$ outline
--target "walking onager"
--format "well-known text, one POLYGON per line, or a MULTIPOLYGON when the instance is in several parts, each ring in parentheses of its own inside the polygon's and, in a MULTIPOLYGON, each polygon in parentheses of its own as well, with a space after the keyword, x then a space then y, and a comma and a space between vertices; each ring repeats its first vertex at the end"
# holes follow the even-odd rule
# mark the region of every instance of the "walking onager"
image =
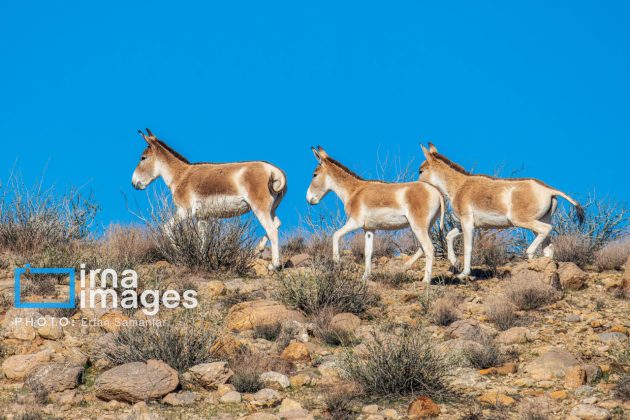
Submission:
MULTIPOLYGON (((538 235, 526 251, 528 258, 532 259, 538 247, 542 244, 544 256, 553 257, 553 247, 548 236, 552 230, 551 217, 557 206, 557 196, 561 196, 575 206, 579 223, 583 222, 585 215, 580 204, 564 193, 551 187, 536 179, 528 178, 498 178, 485 175, 475 175, 466 171, 459 165, 439 154, 435 146, 429 143, 429 150, 420 145, 426 160, 420 167, 419 180, 427 182, 437 187, 450 201, 456 219, 461 223, 464 239, 464 267, 458 278, 470 276, 474 227, 499 228, 519 227, 531 230, 538 235)), ((453 246, 454 239, 461 234, 459 229, 455 228, 447 234, 448 258, 452 265, 457 265, 453 246)))
POLYGON ((410 227, 421 245, 417 252, 405 263, 408 268, 425 252, 426 257, 424 282, 430 283, 434 256, 434 248, 431 242, 429 231, 436 219, 439 211, 442 225, 444 213, 444 199, 436 188, 424 182, 392 183, 362 179, 340 163, 328 156, 320 146, 311 149, 319 163, 315 171, 305 199, 311 204, 316 204, 330 191, 334 191, 343 202, 346 215, 346 224, 333 234, 333 258, 336 263, 340 261, 339 242, 342 237, 362 227, 365 232, 365 271, 362 279, 366 280, 370 275, 374 233, 375 229, 394 230, 410 227))
POLYGON ((152 134, 150 130, 146 128, 147 134, 139 132, 148 144, 142 155, 132 177, 132 185, 137 189, 144 189, 154 180, 161 175, 171 192, 177 209, 177 216, 186 218, 187 214, 220 218, 228 218, 243 215, 251 210, 265 230, 266 235, 257 246, 259 250, 263 250, 268 238, 272 248, 272 268, 280 268, 278 233, 280 221, 276 214, 276 210, 287 190, 286 176, 282 170, 266 162, 260 161, 225 163, 191 163, 182 156, 152 134))

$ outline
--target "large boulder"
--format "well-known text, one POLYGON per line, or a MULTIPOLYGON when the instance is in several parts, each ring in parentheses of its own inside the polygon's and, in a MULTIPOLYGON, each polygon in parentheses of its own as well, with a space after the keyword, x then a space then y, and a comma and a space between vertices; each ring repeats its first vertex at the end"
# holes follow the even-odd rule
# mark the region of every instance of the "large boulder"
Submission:
POLYGON ((54 353, 51 349, 46 349, 36 353, 21 355, 9 356, 2 364, 2 370, 7 379, 21 381, 37 366, 51 361, 54 353))
POLYGON ((480 325, 478 321, 471 319, 462 319, 454 322, 448 326, 445 333, 447 337, 455 339, 460 339, 473 341, 477 341, 482 339, 487 336, 480 325))
POLYGON ((534 379, 539 380, 552 380, 558 377, 564 377, 567 370, 571 367, 579 364, 578 360, 570 353, 564 349, 560 348, 552 348, 541 355, 524 366, 524 372, 534 379))
POLYGON ((42 315, 34 309, 20 309, 15 308, 7 310, 2 323, 4 334, 6 338, 30 341, 35 339, 37 335, 35 327, 38 319, 42 317, 42 315))
POLYGON ((150 360, 146 362, 133 362, 118 366, 103 373, 95 380, 94 387, 95 395, 104 400, 115 400, 131 402, 135 402, 161 398, 176 389, 179 383, 177 372, 162 361, 150 360))
POLYGON ((66 363, 47 363, 34 367, 27 376, 25 383, 27 387, 34 389, 38 387, 42 387, 48 392, 62 392, 69 389, 73 389, 77 387, 83 373, 83 367, 77 365, 66 363))
POLYGON ((198 384, 205 388, 212 389, 217 389, 218 386, 224 384, 229 380, 233 373, 229 368, 226 362, 214 362, 210 363, 206 363, 195 365, 185 372, 183 377, 187 381, 198 384))
POLYGON ((575 263, 571 262, 560 262, 558 272, 561 285, 562 285, 563 289, 574 290, 578 290, 583 287, 586 282, 588 278, 588 274, 578 267, 575 263))
POLYGON ((242 302, 231 307, 227 314, 226 323, 227 328, 234 331, 242 331, 264 326, 273 326, 279 322, 282 323, 293 320, 301 322, 306 322, 305 318, 300 312, 289 309, 281 303, 269 300, 257 300, 259 301, 242 302))
POLYGON ((361 322, 360 318, 355 315, 351 313, 340 313, 333 316, 330 322, 330 327, 338 331, 341 331, 350 334, 354 334, 358 327, 360 326, 361 322))

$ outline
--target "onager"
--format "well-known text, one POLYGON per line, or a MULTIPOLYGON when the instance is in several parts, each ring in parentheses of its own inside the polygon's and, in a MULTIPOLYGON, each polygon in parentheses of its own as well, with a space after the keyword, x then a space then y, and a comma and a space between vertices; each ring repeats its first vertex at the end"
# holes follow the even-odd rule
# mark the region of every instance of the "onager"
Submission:
POLYGON ((191 163, 162 141, 156 138, 148 128, 146 134, 139 132, 148 144, 142 155, 132 177, 132 185, 137 189, 145 189, 152 181, 161 176, 170 190, 177 209, 177 217, 183 218, 189 215, 195 215, 203 217, 228 218, 242 215, 252 211, 264 229, 266 233, 258 245, 258 250, 262 251, 269 239, 272 250, 272 262, 270 269, 280 268, 280 261, 278 237, 278 229, 281 223, 275 212, 287 190, 286 174, 278 168, 266 162, 260 161, 225 163, 191 163))
POLYGON ((399 183, 387 183, 379 181, 365 180, 355 174, 342 164, 328 156, 320 146, 311 149, 319 163, 315 170, 306 197, 308 204, 315 205, 330 191, 334 191, 343 203, 346 215, 346 224, 333 234, 333 261, 340 262, 339 242, 342 237, 355 230, 363 228, 365 235, 365 268, 363 280, 367 280, 371 273, 374 231, 378 229, 385 230, 395 230, 410 227, 421 245, 417 252, 404 264, 410 268, 423 253, 426 255, 424 278, 425 283, 430 283, 434 256, 434 248, 430 238, 429 230, 436 220, 439 211, 442 225, 445 207, 443 197, 435 187, 423 182, 399 183))
MULTIPOLYGON (((557 196, 561 196, 575 206, 578 222, 583 223, 585 216, 584 211, 579 203, 564 193, 551 187, 536 179, 528 178, 498 178, 485 175, 475 175, 465 171, 463 167, 451 161, 439 153, 433 144, 429 143, 429 150, 420 145, 426 160, 420 167, 419 180, 427 182, 437 187, 450 201, 455 218, 460 222, 463 231, 464 243, 464 270, 457 276, 461 279, 470 276, 474 229, 478 227, 485 228, 500 228, 519 227, 531 230, 537 235, 526 251, 528 258, 532 259, 538 247, 542 244, 544 256, 553 257, 553 246, 550 242, 549 235, 552 229, 551 218, 557 206, 557 196)), ((453 246, 454 239, 462 233, 455 227, 447 234, 448 258, 454 267, 457 262, 453 246)))

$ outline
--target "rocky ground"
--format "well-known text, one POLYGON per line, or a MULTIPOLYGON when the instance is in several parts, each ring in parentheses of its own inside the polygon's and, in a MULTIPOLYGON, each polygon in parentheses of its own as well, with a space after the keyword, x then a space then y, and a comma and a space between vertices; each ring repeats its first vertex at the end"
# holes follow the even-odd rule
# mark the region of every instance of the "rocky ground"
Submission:
MULTIPOLYGON (((630 329, 630 301, 618 291, 630 286, 630 273, 621 271, 595 272, 541 258, 530 262, 516 261, 499 269, 500 276, 463 283, 453 281, 446 262, 439 259, 434 270, 437 276, 429 291, 418 280, 394 285, 379 281, 368 282, 369 288, 381 297, 379 302, 361 314, 335 313, 332 324, 357 338, 348 346, 330 345, 313 333, 315 319, 278 301, 276 275, 265 273, 266 260, 255 264, 258 275, 251 278, 219 278, 206 274, 192 273, 161 262, 156 265, 174 279, 191 284, 199 291, 200 310, 217 317, 220 327, 223 359, 199 364, 179 373, 161 360, 115 365, 98 356, 98 346, 118 331, 115 320, 146 319, 141 313, 129 314, 111 310, 82 310, 70 316, 70 324, 62 327, 54 319, 65 314, 46 315, 32 310, 11 309, 13 280, 12 275, 0 281, 7 304, 2 317, 0 404, 5 418, 96 418, 100 419, 207 418, 291 419, 356 417, 368 419, 433 417, 443 419, 480 418, 621 419, 630 417, 630 402, 617 399, 614 388, 621 375, 613 356, 615 349, 627 342, 630 329), (446 354, 455 354, 461 349, 491 340, 505 357, 496 366, 480 369, 461 361, 453 365, 447 375, 458 397, 438 402, 420 395, 388 397, 352 397, 338 360, 349 350, 364 351, 373 331, 385 326, 395 335, 403 326, 422 326, 439 349, 446 354), (559 290, 558 299, 537 309, 516 311, 514 325, 502 332, 488 317, 488 303, 503 298, 507 287, 518 272, 531 272, 559 290), (261 374, 262 389, 253 393, 236 391, 229 353, 239 346, 285 362, 282 369, 261 374), (451 303, 455 322, 436 323, 431 304, 440 297, 451 303), (292 335, 281 345, 272 337, 265 338, 260 332, 277 324, 293 324, 292 335), (349 405, 343 415, 330 412, 330 395, 344 396, 347 392, 349 405), (25 318, 44 319, 37 326, 18 321, 25 318), (106 321, 101 323, 83 324, 81 318, 106 321)), ((403 257, 378 259, 377 273, 400 267, 403 257)), ((293 257, 294 272, 309 261, 308 254, 293 257)), ((409 274, 419 280, 422 274, 422 262, 409 274)))

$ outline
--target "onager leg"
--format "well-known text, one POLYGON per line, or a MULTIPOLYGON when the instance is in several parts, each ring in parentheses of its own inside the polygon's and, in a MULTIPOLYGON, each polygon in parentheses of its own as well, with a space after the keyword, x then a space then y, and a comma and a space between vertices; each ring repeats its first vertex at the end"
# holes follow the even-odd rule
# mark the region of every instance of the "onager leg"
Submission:
MULTIPOLYGON (((264 250, 268 241, 268 236, 264 235, 259 242, 256 247, 257 251, 261 254, 264 250)), ((274 224, 277 230, 281 225, 281 223, 280 219, 276 216, 274 216, 274 224)))
POLYGON ((348 219, 345 225, 335 232, 334 231, 332 242, 333 240, 333 261, 339 264, 340 260, 339 247, 339 243, 340 239, 344 237, 347 234, 359 228, 359 227, 353 219, 348 219))
POLYGON ((527 249, 526 252, 528 259, 532 259, 534 255, 540 244, 544 242, 547 238, 552 229, 552 225, 538 220, 526 223, 514 223, 516 226, 528 229, 536 233, 537 235, 536 237, 527 249))
POLYGON ((419 248, 416 252, 409 260, 405 262, 404 267, 407 268, 411 268, 416 261, 422 256, 424 252, 422 246, 419 246, 419 248))
MULTIPOLYGON (((554 253, 554 247, 550 240, 549 235, 543 240, 542 244, 543 250, 543 255, 553 259, 554 253)), ((557 205, 557 198, 553 196, 552 201, 552 205, 550 211, 542 218, 539 220, 550 225, 551 225, 552 216, 556 209, 557 205)))
POLYGON ((425 258, 425 266, 423 282, 427 285, 431 283, 432 275, 432 270, 434 259, 434 247, 431 241, 429 233, 428 228, 422 227, 412 224, 411 223, 411 228, 416 236, 421 245, 421 249, 415 255, 419 254, 421 250, 424 250, 425 258))
POLYGON ((448 233, 446 237, 447 241, 447 257, 451 264, 451 265, 455 267, 457 263, 457 258, 455 254, 454 247, 454 240, 462 234, 458 228, 454 228, 448 233))
POLYGON ((373 251, 373 247, 374 231, 372 230, 365 230, 365 248, 364 252, 365 260, 365 270, 362 279, 363 282, 367 281, 371 274, 372 256, 373 251))
POLYGON ((457 277, 460 279, 465 279, 466 277, 470 277, 471 269, 472 249, 473 245, 474 229, 474 223, 472 216, 467 220, 461 220, 462 227, 464 240, 464 266, 463 270, 457 277))
POLYGON ((268 238, 271 243, 272 257, 272 262, 270 268, 272 270, 280 268, 279 244, 278 241, 278 230, 275 223, 272 215, 264 211, 254 210, 255 215, 264 229, 266 233, 266 238, 268 238))

